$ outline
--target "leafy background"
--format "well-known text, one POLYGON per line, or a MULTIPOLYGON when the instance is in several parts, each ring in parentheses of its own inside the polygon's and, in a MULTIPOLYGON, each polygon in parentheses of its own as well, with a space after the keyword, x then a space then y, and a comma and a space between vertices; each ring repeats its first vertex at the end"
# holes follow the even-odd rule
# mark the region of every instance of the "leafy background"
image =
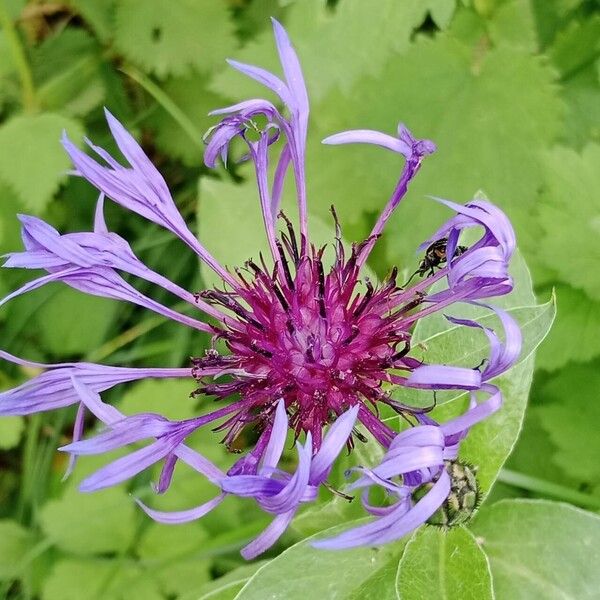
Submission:
MULTIPOLYGON (((434 139, 440 150, 425 163, 370 266, 379 274, 395 264, 410 272, 418 260, 413 249, 445 218, 444 210, 425 198, 428 193, 465 202, 481 189, 510 215, 533 280, 520 256, 514 265, 518 289, 507 305, 526 331, 526 348, 520 364, 499 382, 508 398, 504 411, 472 433, 463 452, 481 466, 481 484, 490 494, 472 525, 444 534, 430 527, 386 549, 317 554, 303 538, 360 516, 355 506, 326 498, 297 517, 293 528, 264 560, 244 565, 236 552, 267 523, 258 510, 233 500, 199 522, 182 528, 152 524, 134 508, 129 493, 146 498, 152 474, 144 474, 129 485, 87 496, 76 492, 77 482, 98 466, 100 459, 82 460, 71 480, 61 483, 64 460, 54 449, 67 440, 73 411, 0 420, 0 596, 47 600, 304 597, 306 588, 323 598, 598 598, 600 579, 600 444, 598 435, 600 372, 600 4, 594 0, 295 0, 67 0, 63 2, 0 0, 0 253, 19 248, 18 212, 41 215, 63 232, 89 229, 96 194, 88 185, 65 174, 70 165, 58 142, 63 128, 77 141, 85 135, 113 150, 101 110, 105 104, 133 131, 165 176, 181 210, 210 249, 227 264, 245 261, 262 244, 252 178, 247 171, 208 173, 202 166, 202 134, 212 123, 207 111, 256 92, 252 84, 224 67, 228 56, 277 68, 268 18, 275 15, 286 24, 301 56, 312 102, 307 170, 313 227, 327 240, 329 204, 335 203, 348 240, 367 234, 398 174, 398 158, 372 148, 320 146, 319 139, 342 128, 367 127, 392 131, 400 118, 419 136, 434 139), (557 320, 533 361, 533 354, 551 325, 556 303, 557 320)), ((52 286, 12 302, 0 311, 1 348, 30 359, 50 362, 71 358, 122 364, 179 366, 203 351, 206 340, 131 307, 52 286)), ((211 282, 180 244, 154 226, 110 206, 109 226, 129 239, 147 264, 193 290, 211 282)), ((181 419, 199 410, 187 397, 192 383, 146 382, 105 394, 126 413, 153 409, 181 419)), ((430 355, 468 364, 486 348, 480 339, 433 320, 414 332, 430 355)), ((212 496, 213 490, 190 472, 179 471, 170 494, 154 502, 159 508, 184 508, 212 496)), ((5 364, 0 365, 0 388, 11 387, 35 373, 5 364)), ((201 436, 193 442, 217 462, 231 460, 214 441, 201 436)), ((1 294, 26 281, 27 274, 1 271, 1 294)), ((440 411, 460 411, 463 398, 447 398, 440 411)))

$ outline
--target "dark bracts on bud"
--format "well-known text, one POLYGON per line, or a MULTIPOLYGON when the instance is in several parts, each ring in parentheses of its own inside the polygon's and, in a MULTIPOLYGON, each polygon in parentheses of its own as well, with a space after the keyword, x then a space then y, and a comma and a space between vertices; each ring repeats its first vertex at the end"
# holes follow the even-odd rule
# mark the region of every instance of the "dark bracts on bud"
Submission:
MULTIPOLYGON (((445 461, 445 468, 450 477, 451 489, 447 498, 437 511, 426 521, 429 524, 445 528, 450 528, 465 523, 470 520, 481 502, 481 493, 476 476, 477 468, 470 464, 457 459, 450 461, 445 461)), ((413 500, 416 502, 425 496, 433 486, 433 483, 428 483, 417 488, 413 494, 413 500)))

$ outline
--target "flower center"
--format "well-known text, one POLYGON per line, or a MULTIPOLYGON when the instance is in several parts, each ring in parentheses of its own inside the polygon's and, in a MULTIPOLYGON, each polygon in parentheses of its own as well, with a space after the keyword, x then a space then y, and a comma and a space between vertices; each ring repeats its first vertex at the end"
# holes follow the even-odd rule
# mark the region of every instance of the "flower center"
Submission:
POLYGON ((347 261, 339 236, 335 245, 335 261, 327 273, 323 264, 324 248, 310 247, 305 255, 300 254, 292 226, 288 221, 288 234, 283 234, 276 244, 280 254, 271 273, 263 262, 261 267, 249 260, 244 270, 237 270, 239 286, 234 292, 211 290, 198 294, 204 299, 228 308, 235 314, 226 331, 219 331, 215 337, 223 339, 231 354, 221 355, 212 350, 205 357, 194 360, 194 374, 202 384, 196 392, 224 398, 234 393, 239 395, 241 411, 223 426, 229 429, 225 441, 230 444, 248 422, 269 422, 277 400, 283 397, 296 433, 311 431, 315 446, 320 446, 322 428, 357 403, 393 402, 382 389, 382 383, 392 381, 389 370, 407 368, 402 362, 410 347, 410 334, 402 322, 406 311, 394 310, 396 297, 402 290, 396 285, 396 268, 381 285, 375 288, 367 278, 359 279, 358 257, 365 244, 354 245, 347 261), (206 370, 218 368, 231 379, 222 383, 204 382, 206 370))

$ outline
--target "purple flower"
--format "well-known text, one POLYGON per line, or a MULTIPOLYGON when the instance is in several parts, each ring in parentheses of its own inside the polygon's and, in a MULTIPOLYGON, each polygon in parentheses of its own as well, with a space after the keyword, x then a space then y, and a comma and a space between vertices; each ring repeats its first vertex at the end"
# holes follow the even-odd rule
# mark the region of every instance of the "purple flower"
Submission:
POLYGON ((206 136, 205 165, 215 167, 219 157, 226 163, 232 139, 239 138, 248 146, 243 160, 252 160, 270 256, 229 272, 194 237, 177 210, 165 182, 135 140, 111 114, 106 112, 109 128, 128 165, 122 165, 101 148, 87 142, 98 158, 94 159, 63 138, 78 174, 100 190, 93 231, 62 234, 37 217, 21 216, 24 251, 8 254, 4 267, 42 269, 47 273, 8 295, 0 303, 56 280, 83 292, 132 302, 213 337, 213 348, 181 369, 122 368, 87 363, 37 364, 1 352, 3 359, 45 370, 17 388, 0 393, 0 415, 29 414, 79 403, 72 443, 61 449, 75 457, 102 453, 147 439, 150 444, 125 455, 88 477, 80 488, 89 492, 122 482, 160 461, 163 467, 155 489, 160 494, 168 490, 177 461, 183 460, 217 487, 215 498, 199 506, 170 514, 139 503, 149 516, 161 522, 182 523, 203 516, 230 495, 247 498, 273 517, 272 523, 241 552, 249 559, 266 550, 280 537, 302 505, 315 500, 339 454, 365 439, 365 430, 385 449, 381 464, 356 468, 359 478, 349 487, 363 490, 362 501, 373 522, 316 545, 333 548, 382 543, 399 538, 430 518, 452 492, 453 481, 446 464, 458 460, 459 445, 471 427, 500 408, 503 397, 491 380, 515 364, 522 344, 518 327, 506 313, 495 308, 504 330, 504 337, 472 320, 447 317, 457 325, 481 328, 491 344, 485 368, 423 363, 411 355, 411 332, 416 322, 457 302, 472 303, 513 290, 508 265, 515 247, 514 233, 506 216, 491 203, 476 199, 463 205, 440 199, 455 214, 421 246, 428 253, 435 249, 434 261, 416 272, 422 279, 411 286, 397 284, 397 268, 381 283, 370 282, 362 270, 373 248, 434 144, 417 138, 402 124, 395 136, 364 129, 327 137, 325 144, 364 143, 379 145, 404 157, 399 180, 370 235, 347 251, 341 241, 341 229, 332 207, 336 231, 332 266, 326 270, 323 259, 327 249, 311 245, 306 197, 305 166, 308 99, 298 59, 282 26, 273 20, 275 39, 283 71, 282 78, 261 68, 230 61, 232 66, 276 94, 277 102, 254 98, 214 112, 224 117, 206 136), (193 294, 143 264, 124 239, 108 230, 103 215, 104 196, 167 229, 184 241, 223 281, 223 286, 193 294), (215 398, 220 407, 202 416, 175 422, 149 412, 126 417, 102 401, 99 394, 115 385, 149 377, 193 377, 198 383, 194 396, 215 398), (426 390, 455 389, 471 393, 468 412, 446 423, 435 422, 426 409, 412 407, 391 398, 391 385, 426 390), (224 434, 224 444, 230 449, 242 431, 252 427, 260 435, 256 444, 226 473, 185 444, 189 434, 208 425, 224 434), (144 296, 122 278, 122 272, 157 285, 199 311, 194 318, 144 296), (295 179, 300 231, 279 209, 284 180, 289 174, 295 179), (285 440, 291 430, 296 440, 297 466, 291 473, 281 467, 285 440), (411 425, 400 433, 379 418, 379 407, 389 407, 411 425), (367 492, 375 485, 384 488, 393 500, 389 506, 371 506, 367 492), (89 410, 106 428, 84 440, 84 419, 89 410), (469 248, 458 245, 464 230, 473 228, 484 232, 469 248), (269 161, 278 139, 282 146, 270 178, 269 161))

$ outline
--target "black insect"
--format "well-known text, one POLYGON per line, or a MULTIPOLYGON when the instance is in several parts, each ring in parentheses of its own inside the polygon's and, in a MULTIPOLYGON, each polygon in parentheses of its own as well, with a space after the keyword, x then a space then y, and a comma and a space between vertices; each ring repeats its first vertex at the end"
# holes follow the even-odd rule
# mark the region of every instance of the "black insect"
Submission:
MULTIPOLYGON (((420 262, 419 267, 411 276, 405 284, 405 286, 412 280, 415 275, 423 276, 428 275, 433 275, 436 268, 439 268, 447 262, 447 245, 448 239, 445 237, 435 241, 426 249, 424 258, 420 262)), ((469 249, 465 246, 457 246, 454 253, 453 257, 459 256, 469 249)))

